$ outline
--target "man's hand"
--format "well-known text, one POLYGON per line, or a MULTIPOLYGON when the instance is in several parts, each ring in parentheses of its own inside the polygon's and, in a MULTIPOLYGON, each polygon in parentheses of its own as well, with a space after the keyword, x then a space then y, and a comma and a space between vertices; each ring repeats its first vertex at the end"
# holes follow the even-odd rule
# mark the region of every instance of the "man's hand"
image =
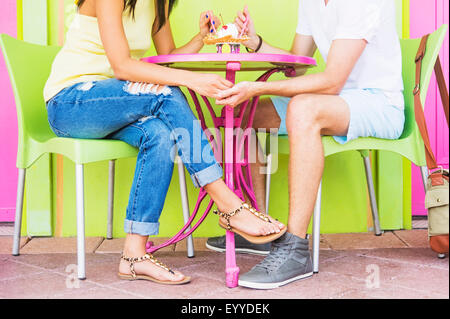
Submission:
POLYGON ((257 88, 258 82, 240 82, 231 88, 223 91, 219 93, 215 104, 222 105, 227 105, 233 107, 233 108, 250 99, 257 95, 257 88))

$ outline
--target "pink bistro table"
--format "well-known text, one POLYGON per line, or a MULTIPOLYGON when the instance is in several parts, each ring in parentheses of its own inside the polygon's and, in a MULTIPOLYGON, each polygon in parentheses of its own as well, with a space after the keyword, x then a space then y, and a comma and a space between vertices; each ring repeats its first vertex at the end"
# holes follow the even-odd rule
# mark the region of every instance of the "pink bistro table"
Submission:
MULTIPOLYGON (((216 159, 223 164, 225 181, 227 185, 244 201, 244 189, 247 194, 253 206, 258 209, 256 201, 250 172, 249 153, 249 139, 251 135, 245 133, 252 128, 253 121, 259 97, 254 98, 244 103, 239 110, 239 116, 235 116, 233 107, 227 106, 223 107, 221 115, 217 116, 208 98, 201 97, 211 115, 216 135, 212 134, 211 130, 207 128, 205 118, 198 95, 194 91, 189 90, 193 100, 203 129, 208 137, 213 148, 216 159), (242 123, 245 112, 250 104, 250 115, 245 127, 242 128, 242 123), (223 157, 220 128, 224 129, 223 157), (235 134, 236 127, 244 129, 244 134, 235 134)), ((256 81, 267 81, 273 73, 284 72, 287 77, 295 76, 297 68, 316 66, 316 62, 313 58, 293 55, 263 54, 218 53, 216 54, 187 54, 154 56, 142 59, 143 61, 179 69, 204 72, 225 71, 227 80, 235 83, 237 71, 258 71, 265 72, 256 81)), ((147 251, 151 253, 180 241, 188 237, 198 228, 210 211, 214 203, 211 199, 204 213, 192 228, 191 225, 208 193, 202 188, 193 212, 185 226, 171 239, 159 246, 147 245, 147 251)), ((238 286, 239 269, 236 264, 234 233, 226 230, 226 284, 230 289, 238 286)))

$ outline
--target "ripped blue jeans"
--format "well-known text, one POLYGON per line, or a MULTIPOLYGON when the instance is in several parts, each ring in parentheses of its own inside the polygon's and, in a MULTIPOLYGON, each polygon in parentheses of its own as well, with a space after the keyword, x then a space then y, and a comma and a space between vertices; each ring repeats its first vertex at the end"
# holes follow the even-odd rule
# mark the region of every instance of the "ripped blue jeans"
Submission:
POLYGON ((196 187, 202 187, 221 178, 223 173, 221 167, 216 161, 209 143, 181 90, 176 87, 163 87, 154 85, 128 82, 115 79, 110 79, 94 82, 78 83, 61 91, 47 103, 48 121, 57 136, 86 139, 113 139, 123 141, 139 149, 133 181, 128 203, 124 228, 125 232, 144 236, 159 234, 159 221, 174 168, 174 156, 177 151, 196 187))

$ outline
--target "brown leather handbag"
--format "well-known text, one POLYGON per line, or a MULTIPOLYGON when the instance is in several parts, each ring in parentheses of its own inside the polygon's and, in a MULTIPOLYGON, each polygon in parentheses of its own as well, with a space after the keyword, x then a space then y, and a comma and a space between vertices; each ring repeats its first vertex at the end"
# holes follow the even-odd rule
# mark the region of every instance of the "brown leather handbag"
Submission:
MULTIPOLYGON (((424 142, 426 159, 429 175, 427 181, 426 190, 425 205, 428 210, 428 228, 430 247, 442 257, 449 253, 449 172, 438 166, 430 144, 423 108, 420 98, 420 84, 422 61, 425 54, 427 42, 429 35, 427 35, 422 38, 416 57, 416 76, 414 93, 415 115, 416 121, 424 142)), ((447 122, 449 124, 449 97, 439 57, 438 57, 434 68, 437 81, 447 122)))

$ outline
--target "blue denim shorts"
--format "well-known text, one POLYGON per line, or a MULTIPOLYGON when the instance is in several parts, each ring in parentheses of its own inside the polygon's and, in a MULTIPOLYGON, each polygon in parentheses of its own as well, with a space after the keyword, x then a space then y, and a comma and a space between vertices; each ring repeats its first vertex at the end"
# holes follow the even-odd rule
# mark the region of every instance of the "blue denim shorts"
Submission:
MULTIPOLYGON (((350 110, 350 119, 349 128, 346 136, 335 136, 333 137, 338 143, 343 144, 360 137, 373 137, 385 139, 398 139, 403 133, 405 118, 403 105, 398 106, 393 104, 383 91, 378 89, 346 89, 341 92, 339 96, 345 100, 350 110)), ((286 120, 287 109, 291 98, 281 97, 272 97, 271 99, 281 120, 279 131, 279 135, 287 135, 286 120)))

